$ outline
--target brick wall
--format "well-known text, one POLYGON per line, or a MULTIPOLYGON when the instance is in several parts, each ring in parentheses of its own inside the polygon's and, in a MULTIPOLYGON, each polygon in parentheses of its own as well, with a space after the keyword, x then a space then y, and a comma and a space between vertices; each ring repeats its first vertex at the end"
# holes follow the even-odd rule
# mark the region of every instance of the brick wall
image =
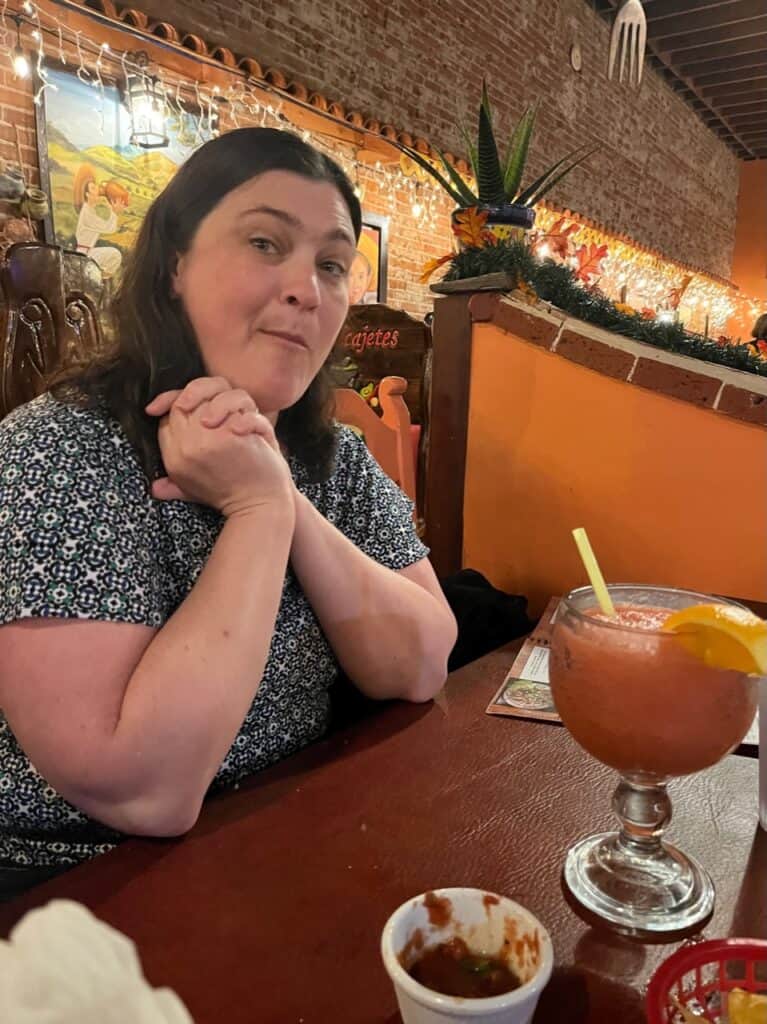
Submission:
POLYGON ((415 224, 412 216, 410 199, 399 195, 394 209, 390 208, 388 195, 383 194, 376 184, 376 177, 363 175, 361 179, 366 186, 362 202, 363 210, 372 213, 380 213, 389 218, 388 288, 387 303, 394 307, 403 309, 414 315, 422 315, 432 309, 434 296, 429 290, 428 285, 419 283, 423 267, 428 260, 442 255, 452 250, 452 237, 449 227, 449 215, 453 205, 448 200, 444 205, 440 229, 434 232, 421 230, 415 224))
MULTIPOLYGON (((422 315, 432 309, 432 296, 427 286, 418 282, 425 262, 450 250, 452 244, 449 226, 449 213, 453 205, 446 199, 438 231, 424 232, 415 225, 411 212, 411 199, 404 194, 396 194, 393 208, 390 193, 379 186, 382 179, 374 173, 362 170, 358 180, 364 188, 363 212, 385 215, 389 221, 388 272, 387 303, 415 315, 422 315)), ((19 162, 19 152, 27 183, 40 185, 32 84, 30 80, 15 79, 10 69, 0 67, 0 160, 16 166, 19 162)), ((353 160, 354 149, 338 144, 338 151, 353 160)), ((239 125, 248 125, 248 117, 240 110, 239 125)), ((68 60, 74 62, 75 54, 65 45, 68 60)), ((92 38, 99 39, 98 27, 93 25, 92 38)), ((0 200, 0 214, 7 205, 0 200)), ((229 127, 224 119, 222 129, 229 127)), ((156 58, 161 61, 162 57, 159 51, 156 58)), ((126 38, 126 48, 131 44, 126 38)))
POLYGON ((365 113, 425 137, 452 152, 464 152, 454 126, 459 119, 473 119, 483 73, 488 76, 500 123, 506 126, 533 100, 541 100, 540 126, 531 156, 531 173, 584 140, 602 142, 602 151, 556 190, 553 199, 669 255, 725 276, 730 272, 738 185, 738 160, 659 77, 648 70, 639 94, 605 80, 609 27, 585 0, 497 0, 490 8, 467 0, 327 0, 321 4, 295 0, 131 0, 133 6, 247 55, 365 113), (573 41, 581 46, 584 68, 579 75, 570 68, 568 54, 573 41))
POLYGON ((18 165, 20 155, 26 182, 39 186, 39 176, 35 126, 35 109, 33 101, 33 88, 30 80, 16 79, 7 64, 3 63, 0 67, 0 159, 12 165, 18 165))
MULTIPOLYGON (((552 193, 552 199, 676 258, 727 276, 731 267, 739 165, 732 154, 655 74, 647 72, 640 94, 606 81, 603 68, 610 30, 584 0, 497 0, 495 19, 467 29, 476 19, 476 7, 460 0, 448 5, 437 0, 379 2, 338 0, 312 6, 293 0, 136 0, 134 5, 214 42, 220 41, 335 99, 459 154, 464 151, 454 123, 473 118, 483 71, 489 78, 497 119, 504 130, 530 100, 540 99, 539 126, 530 160, 530 175, 583 140, 601 141, 603 149, 552 193), (574 41, 583 49, 583 72, 577 75, 569 66, 568 51, 574 41)), ((450 248, 447 199, 438 231, 430 233, 414 226, 409 199, 400 195, 393 210, 370 174, 365 176, 365 210, 390 216, 388 302, 419 315, 431 308, 431 294, 418 280, 423 263, 450 248)), ((0 158, 16 163, 16 126, 20 130, 21 157, 30 182, 39 183, 31 81, 15 80, 7 66, 0 69, 0 158)), ((89 36, 100 39, 100 25, 89 21, 89 36)), ((122 49, 136 44, 121 32, 122 49)))

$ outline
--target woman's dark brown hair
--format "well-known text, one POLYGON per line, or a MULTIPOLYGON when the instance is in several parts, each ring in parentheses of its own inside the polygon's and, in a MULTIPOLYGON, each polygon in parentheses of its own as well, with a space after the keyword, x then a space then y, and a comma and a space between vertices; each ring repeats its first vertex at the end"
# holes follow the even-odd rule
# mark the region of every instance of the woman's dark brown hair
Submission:
MULTIPOLYGON (((361 230, 361 209, 350 182, 337 164, 290 132, 265 128, 242 128, 225 133, 201 146, 183 165, 148 210, 126 265, 112 306, 111 331, 114 340, 107 353, 91 363, 68 368, 53 381, 51 389, 57 398, 91 406, 104 405, 124 429, 150 479, 160 468, 156 420, 144 413, 145 404, 162 391, 184 387, 189 381, 206 373, 192 326, 172 290, 172 276, 179 255, 186 253, 202 220, 228 193, 251 179, 270 170, 286 170, 316 181, 326 181, 336 186, 347 205, 357 239, 361 230)), ((330 382, 324 367, 300 399, 278 417, 277 436, 290 452, 304 464, 313 480, 325 478, 331 467, 335 438, 330 421, 330 382)))

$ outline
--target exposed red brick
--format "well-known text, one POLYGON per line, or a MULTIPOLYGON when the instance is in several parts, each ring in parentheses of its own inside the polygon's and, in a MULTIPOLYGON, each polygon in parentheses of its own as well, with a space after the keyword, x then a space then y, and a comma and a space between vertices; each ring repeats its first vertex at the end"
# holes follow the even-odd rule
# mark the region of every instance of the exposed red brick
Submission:
POLYGON ((493 23, 504 26, 502 33, 480 25, 477 31, 466 31, 468 5, 399 0, 391 5, 375 0, 331 0, 319 5, 296 0, 128 0, 130 5, 231 50, 285 70, 287 77, 364 115, 464 158, 467 154, 458 123, 474 119, 483 77, 487 78, 501 139, 531 100, 541 101, 526 179, 531 182, 552 162, 583 142, 599 142, 600 151, 553 190, 551 200, 677 259, 728 277, 733 243, 738 185, 737 158, 658 74, 648 67, 639 99, 634 91, 606 83, 595 89, 595 71, 604 67, 611 25, 582 0, 497 0, 493 23), (563 40, 579 39, 586 73, 577 75, 564 57, 563 40), (524 59, 510 60, 509 53, 528 54, 524 59))
MULTIPOLYGON (((529 100, 540 98, 541 106, 526 176, 529 182, 554 160, 584 140, 599 140, 602 149, 551 193, 552 201, 680 259, 728 275, 738 183, 737 161, 726 147, 655 73, 647 72, 639 107, 631 90, 612 89, 595 94, 588 76, 576 76, 561 58, 561 38, 578 34, 586 67, 602 66, 610 28, 585 2, 563 4, 557 0, 498 0, 497 19, 507 27, 503 38, 483 34, 479 50, 475 36, 465 31, 465 5, 430 5, 402 0, 392 7, 373 0, 330 0, 322 6, 284 0, 131 0, 121 13, 128 23, 141 24, 146 15, 176 27, 180 35, 198 35, 212 53, 217 45, 228 48, 254 77, 262 78, 262 68, 285 69, 280 81, 296 81, 334 101, 330 108, 339 117, 348 109, 381 123, 383 133, 423 140, 460 157, 467 155, 457 123, 475 111, 484 74, 488 78, 501 137, 529 100), (512 48, 536 53, 536 60, 508 61, 512 48)), ((432 233, 415 226, 410 210, 412 198, 404 193, 392 197, 380 191, 372 176, 364 175, 364 210, 389 216, 388 302, 420 315, 432 308, 432 295, 417 279, 426 261, 451 250, 448 199, 432 233)), ((22 158, 29 183, 39 182, 36 154, 32 151, 34 115, 32 80, 15 80, 8 66, 0 70, 0 121, 24 126, 22 158)), ((0 157, 12 164, 16 162, 15 137, 0 139, 0 157)), ((90 35, 98 41, 101 26, 94 20, 90 35)), ((126 49, 135 48, 135 40, 126 33, 126 49)))
POLYGON ((606 376, 617 379, 626 380, 635 361, 635 356, 607 344, 588 337, 572 329, 565 329, 559 339, 556 350, 558 354, 580 365, 594 370, 606 376))
POLYGON ((723 390, 717 408, 721 412, 749 423, 767 426, 767 396, 753 392, 747 389, 727 384, 723 390))
POLYGON ((638 361, 632 377, 632 383, 674 398, 680 399, 702 407, 712 407, 715 399, 721 387, 721 380, 680 366, 662 362, 649 358, 641 357, 638 361))
POLYGON ((513 333, 526 341, 547 349, 551 347, 559 331, 559 324, 553 323, 546 319, 505 302, 500 302, 493 317, 493 323, 509 333, 513 333))

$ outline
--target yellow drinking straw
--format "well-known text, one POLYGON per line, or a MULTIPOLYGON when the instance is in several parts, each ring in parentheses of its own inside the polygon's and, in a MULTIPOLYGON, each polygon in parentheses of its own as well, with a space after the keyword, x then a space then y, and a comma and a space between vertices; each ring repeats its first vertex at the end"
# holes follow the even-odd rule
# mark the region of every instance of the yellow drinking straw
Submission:
POLYGON ((616 611, 587 535, 585 528, 576 528, 572 532, 576 544, 602 613, 611 618, 616 618, 616 611))

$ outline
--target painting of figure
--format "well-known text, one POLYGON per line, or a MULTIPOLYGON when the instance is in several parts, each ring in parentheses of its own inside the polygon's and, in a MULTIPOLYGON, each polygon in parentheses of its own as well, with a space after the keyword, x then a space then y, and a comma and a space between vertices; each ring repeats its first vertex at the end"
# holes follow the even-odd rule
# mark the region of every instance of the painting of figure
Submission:
POLYGON ((78 168, 73 187, 73 203, 78 215, 75 236, 77 251, 87 255, 98 264, 105 278, 113 278, 118 274, 122 261, 122 251, 115 245, 98 244, 102 235, 117 235, 119 228, 119 216, 130 206, 130 192, 114 178, 98 185, 94 168, 86 162, 78 168))
POLYGON ((214 132, 205 114, 173 108, 168 113, 166 122, 168 146, 150 151, 131 144, 131 117, 117 84, 104 82, 103 87, 60 66, 48 69, 48 84, 36 113, 42 185, 50 198, 50 214, 45 223, 45 240, 86 254, 97 263, 105 280, 117 279, 125 257, 133 246, 143 217, 153 199, 166 185, 183 161, 214 132))
POLYGON ((359 304, 382 303, 386 301, 387 279, 388 218, 368 213, 363 213, 363 225, 357 248, 357 252, 349 274, 349 299, 351 305, 359 304))

